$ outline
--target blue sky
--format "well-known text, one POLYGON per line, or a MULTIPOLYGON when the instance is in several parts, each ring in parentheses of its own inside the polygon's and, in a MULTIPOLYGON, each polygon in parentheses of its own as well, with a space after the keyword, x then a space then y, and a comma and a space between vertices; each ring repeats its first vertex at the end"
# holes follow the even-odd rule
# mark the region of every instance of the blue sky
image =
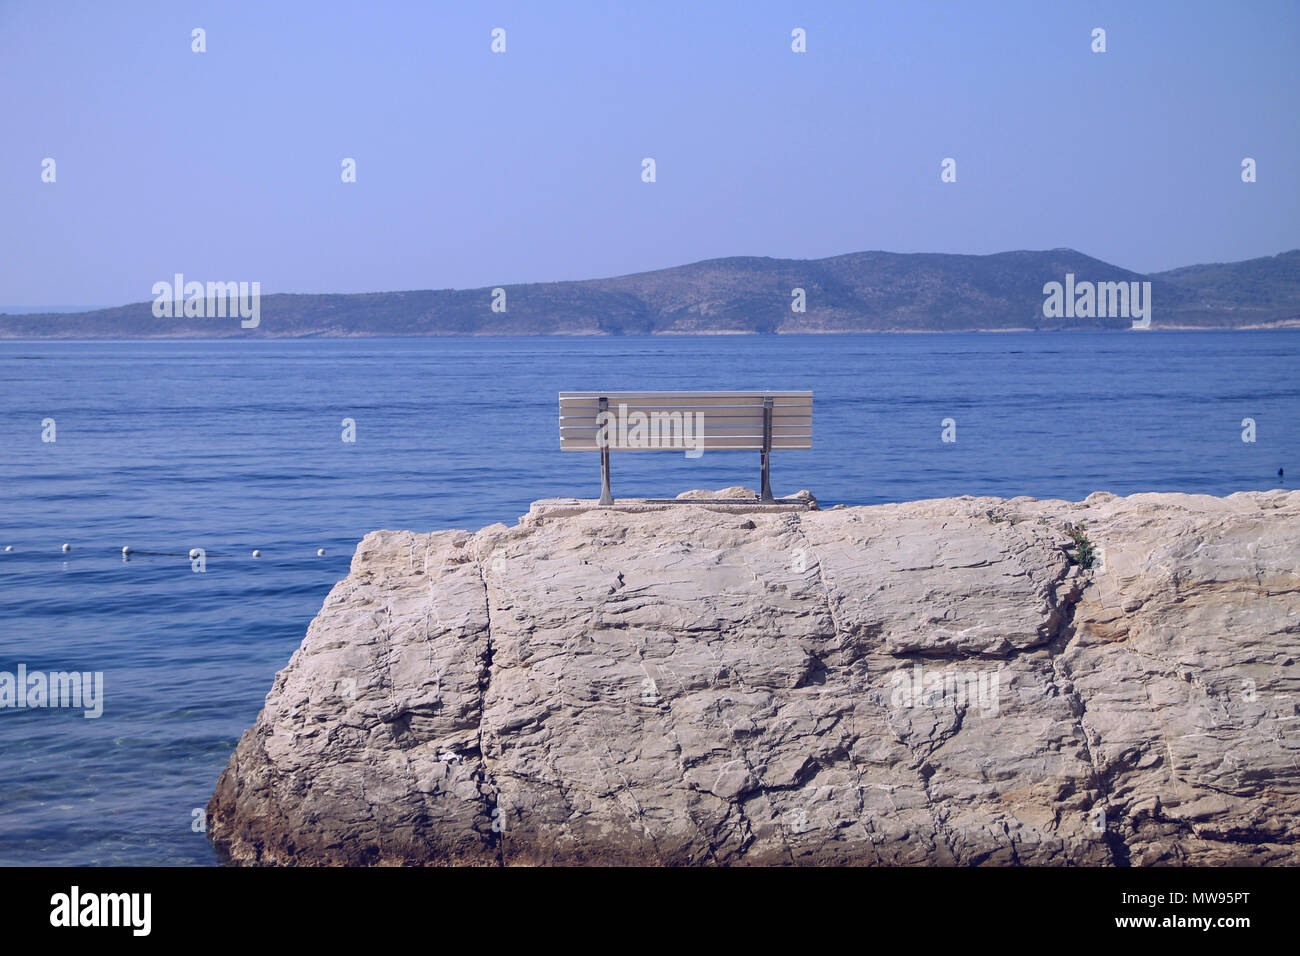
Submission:
POLYGON ((152 299, 151 284, 178 271, 195 280, 261 281, 263 293, 466 287, 616 275, 734 254, 813 258, 867 249, 975 253, 1068 246, 1139 271, 1268 255, 1300 246, 1300 2, 997 2, 638 3, 36 2, 0 0, 0 305, 108 305, 152 299), (1257 159, 1258 183, 1241 183, 1240 161, 1257 159), (943 158, 957 159, 957 183, 939 182, 943 158), (1092 28, 1107 29, 1107 53, 1090 52, 1092 28), (357 159, 357 183, 340 182, 342 158, 357 159), (191 53, 192 28, 207 30, 207 53, 191 53), (807 30, 807 53, 790 51, 792 28, 807 30), (506 53, 490 52, 492 28, 506 29, 506 53), (657 182, 641 182, 642 158, 656 159, 657 182), (43 158, 56 159, 57 182, 41 183, 43 158))

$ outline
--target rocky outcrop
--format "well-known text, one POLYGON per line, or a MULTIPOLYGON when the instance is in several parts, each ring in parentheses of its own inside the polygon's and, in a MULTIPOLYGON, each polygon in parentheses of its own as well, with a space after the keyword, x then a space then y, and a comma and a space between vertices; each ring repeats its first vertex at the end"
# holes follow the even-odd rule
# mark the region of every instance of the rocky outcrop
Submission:
POLYGON ((517 526, 423 534, 382 530, 366 536, 222 774, 208 810, 213 841, 239 863, 666 864, 1203 864, 1300 862, 1300 491, 1227 496, 1093 494, 1083 502, 965 498, 825 510, 735 513, 698 501, 635 512, 536 508, 517 526))

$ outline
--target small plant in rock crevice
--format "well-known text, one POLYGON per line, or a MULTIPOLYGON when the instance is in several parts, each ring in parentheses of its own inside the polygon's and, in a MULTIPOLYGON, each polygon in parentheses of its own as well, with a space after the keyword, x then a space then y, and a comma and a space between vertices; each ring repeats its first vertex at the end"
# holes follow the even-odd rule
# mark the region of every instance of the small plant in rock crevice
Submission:
POLYGON ((1077 524, 1067 524, 1065 529, 1066 533, 1073 541, 1074 547, 1073 561, 1084 569, 1091 569, 1094 565, 1097 557, 1095 547, 1086 534, 1086 526, 1083 521, 1077 524))

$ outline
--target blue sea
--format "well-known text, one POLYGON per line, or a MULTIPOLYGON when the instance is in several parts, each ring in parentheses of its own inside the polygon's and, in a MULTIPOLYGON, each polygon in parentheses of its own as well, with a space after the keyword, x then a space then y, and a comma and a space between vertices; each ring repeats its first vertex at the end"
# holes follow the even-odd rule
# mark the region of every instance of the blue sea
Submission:
MULTIPOLYGON (((514 521, 538 497, 599 494, 598 456, 558 451, 556 392, 573 389, 814 389, 814 449, 773 454, 772 477, 777 495, 808 488, 828 507, 968 494, 1079 499, 1093 492, 1183 491, 1216 494, 1281 487, 1300 478, 1300 333, 1257 331, 790 336, 272 340, 124 342, 0 341, 0 671, 98 671, 104 674, 103 716, 93 720, 69 709, 0 709, 0 864, 213 864, 216 858, 195 822, 236 742, 366 532, 379 528, 426 530, 514 521), (205 550, 206 571, 192 570, 190 548, 205 550), (954 419, 957 442, 940 441, 946 418, 954 419), (343 442, 344 418, 355 421, 355 443, 343 442), (1244 419, 1254 420, 1255 442, 1243 442, 1244 419)), ((687 489, 758 485, 758 454, 709 452, 696 461, 672 453, 613 456, 615 496, 670 496, 687 489)))

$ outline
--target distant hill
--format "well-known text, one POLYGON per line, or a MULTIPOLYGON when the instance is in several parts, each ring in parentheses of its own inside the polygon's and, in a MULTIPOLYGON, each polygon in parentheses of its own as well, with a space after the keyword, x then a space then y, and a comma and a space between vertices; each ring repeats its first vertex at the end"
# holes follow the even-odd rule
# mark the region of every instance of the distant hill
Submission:
POLYGON ((68 313, 94 311, 97 307, 85 305, 74 306, 64 305, 47 305, 39 307, 4 305, 0 305, 0 315, 7 313, 15 315, 26 314, 59 313, 68 313))
POLYGON ((492 312, 492 288, 352 294, 264 295, 257 329, 241 329, 238 318, 155 318, 150 301, 90 312, 0 315, 0 337, 120 338, 489 335, 525 335, 878 332, 1128 328, 1132 321, 1124 318, 1043 318, 1044 285, 1073 273, 1079 282, 1151 281, 1153 303, 1152 328, 1300 327, 1300 250, 1237 263, 1190 266, 1144 276, 1068 249, 1005 252, 986 256, 861 252, 812 261, 737 256, 615 278, 505 286, 506 312, 492 312), (806 312, 792 312, 792 289, 805 289, 806 312))
POLYGON ((1162 280, 1178 288, 1190 298, 1186 306, 1189 311, 1231 315, 1237 313, 1245 316, 1247 324, 1254 319, 1262 323, 1277 321, 1288 314, 1294 319, 1300 299, 1300 249, 1273 256, 1225 264, 1193 265, 1155 274, 1152 278, 1162 280))

